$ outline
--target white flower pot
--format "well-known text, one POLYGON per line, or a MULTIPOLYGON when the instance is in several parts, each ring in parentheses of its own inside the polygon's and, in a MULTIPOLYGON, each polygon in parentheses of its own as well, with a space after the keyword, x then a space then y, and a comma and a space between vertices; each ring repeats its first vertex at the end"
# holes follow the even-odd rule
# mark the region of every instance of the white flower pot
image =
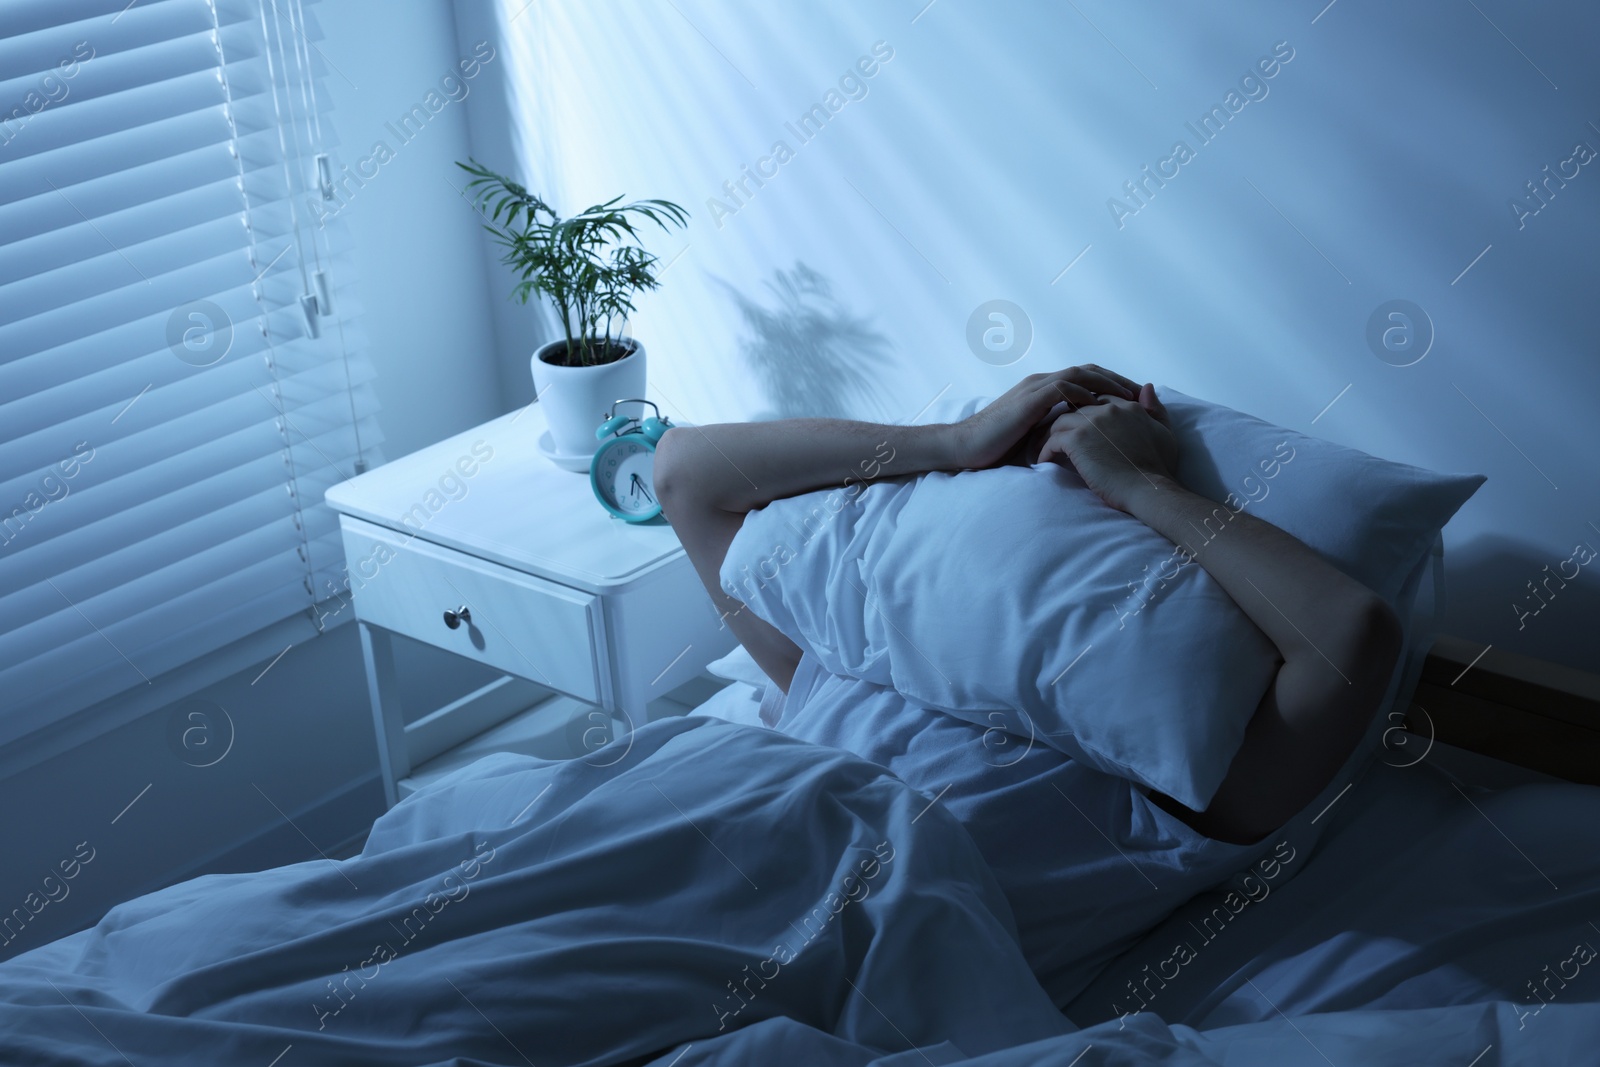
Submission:
POLYGON ((561 339, 541 347, 531 358, 532 375, 539 403, 546 416, 550 438, 549 459, 569 469, 586 471, 599 443, 594 433, 614 403, 620 399, 645 397, 646 383, 646 352, 642 345, 632 338, 623 338, 622 343, 633 346, 630 354, 611 363, 592 366, 566 366, 549 363, 543 358, 547 353, 564 350, 566 341, 561 339))

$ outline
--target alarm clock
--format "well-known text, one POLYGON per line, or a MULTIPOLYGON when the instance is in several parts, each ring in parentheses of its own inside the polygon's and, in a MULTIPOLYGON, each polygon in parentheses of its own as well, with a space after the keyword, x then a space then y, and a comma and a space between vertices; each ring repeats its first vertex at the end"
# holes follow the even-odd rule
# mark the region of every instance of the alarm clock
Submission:
POLYGON ((656 496, 653 481, 653 465, 657 442, 672 425, 670 419, 661 416, 657 405, 644 399, 623 399, 615 402, 596 431, 596 436, 601 442, 590 465, 591 486, 597 499, 610 514, 631 523, 649 522, 661 514, 661 506, 656 496), (656 414, 646 419, 615 413, 622 404, 647 404, 656 414))

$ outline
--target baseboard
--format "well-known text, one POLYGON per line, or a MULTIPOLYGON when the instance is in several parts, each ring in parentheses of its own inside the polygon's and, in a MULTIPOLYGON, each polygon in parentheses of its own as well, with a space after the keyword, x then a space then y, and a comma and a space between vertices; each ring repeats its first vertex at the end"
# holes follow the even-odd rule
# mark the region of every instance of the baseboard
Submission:
MULTIPOLYGON (((367 807, 374 819, 385 810, 381 780, 375 771, 326 793, 288 814, 293 826, 287 821, 275 821, 239 842, 218 848, 182 868, 163 886, 203 874, 260 870, 315 857, 306 855, 306 838, 316 841, 334 839, 336 844, 318 847, 329 857, 335 857, 352 842, 364 840, 372 820, 365 820, 354 832, 349 827, 352 820, 340 817, 339 812, 362 807, 360 795, 364 789, 371 792, 371 802, 367 807)), ((143 893, 159 886, 138 890, 143 893)))
MULTIPOLYGON (((382 784, 376 771, 328 792, 289 814, 294 824, 278 819, 240 841, 217 847, 181 867, 133 886, 123 899, 127 901, 204 874, 250 872, 317 857, 307 854, 306 839, 325 840, 335 832, 343 835, 335 845, 322 848, 329 858, 348 858, 370 830, 370 820, 353 833, 345 828, 351 820, 338 814, 353 807, 365 807, 377 814, 384 810, 382 784), (371 796, 364 805, 360 795, 365 791, 371 796)), ((95 925, 102 916, 97 917, 57 936, 64 936, 95 925)))

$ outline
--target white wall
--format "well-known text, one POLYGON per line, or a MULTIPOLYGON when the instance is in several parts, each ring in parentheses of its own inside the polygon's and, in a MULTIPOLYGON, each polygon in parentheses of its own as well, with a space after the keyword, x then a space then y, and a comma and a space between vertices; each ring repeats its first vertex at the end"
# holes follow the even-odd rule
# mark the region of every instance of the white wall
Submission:
POLYGON ((487 279, 473 212, 454 192, 462 183, 453 162, 470 154, 464 108, 480 85, 478 78, 460 80, 459 60, 472 55, 472 40, 458 46, 447 0, 399 0, 380 6, 358 0, 324 0, 315 10, 326 37, 319 46, 329 65, 323 83, 331 100, 340 196, 328 210, 349 225, 363 298, 362 321, 379 373, 374 386, 381 404, 386 456, 393 459, 491 418, 503 411, 491 360, 495 339, 485 312, 487 279), (401 127, 414 106, 426 117, 401 127), (446 75, 457 75, 451 89, 440 89, 446 75))
MULTIPOLYGON (((317 856, 359 836, 383 808, 374 737, 356 629, 346 624, 208 685, 195 696, 224 710, 232 730, 231 748, 214 766, 193 767, 172 744, 171 731, 190 703, 164 705, 108 733, 0 779, 0 809, 8 813, 5 864, 0 867, 0 915, 20 906, 82 841, 95 851, 60 901, 49 903, 0 954, 8 956, 95 921, 107 906, 199 871, 253 869, 317 856)), ((340 211, 354 236, 364 325, 376 370, 386 454, 393 458, 484 420, 501 410, 484 295, 484 265, 471 212, 444 183, 453 160, 468 155, 466 118, 460 103, 448 103, 403 147, 384 128, 418 102, 460 56, 447 0, 408 0, 385 5, 381 21, 373 4, 330 0, 315 9, 325 34, 316 41, 331 68, 324 83, 333 99, 338 161, 355 163, 386 135, 398 150, 369 183, 353 191, 340 211)), ((485 680, 481 668, 410 645, 401 660, 402 690, 422 710, 455 698, 485 680)))
MULTIPOLYGON (((707 0, 648 5, 608 0, 456 0, 462 34, 505 34, 500 92, 473 100, 474 146, 482 159, 516 168, 566 212, 619 193, 674 199, 695 212, 689 231, 655 239, 652 248, 672 263, 661 291, 644 297, 634 330, 651 352, 652 393, 670 412, 696 421, 805 411, 905 419, 939 393, 999 392, 1024 373, 1093 360, 1396 460, 1491 477, 1447 532, 1453 601, 1447 631, 1593 669, 1597 579, 1586 570, 1519 630, 1513 607, 1582 540, 1600 550, 1600 502, 1595 499, 1596 304, 1586 297, 1600 194, 1600 162, 1584 166, 1520 227, 1508 201, 1581 140, 1600 150, 1600 70, 1591 60, 1600 11, 1580 4, 1339 3, 1064 4, 910 0, 749 5, 707 0), (964 338, 970 313, 994 297, 1021 305, 1035 334, 1026 358, 1000 369, 977 360, 964 338), (1422 306, 1436 334, 1425 359, 1404 368, 1379 359, 1364 337, 1373 311, 1396 297, 1422 306), (878 42, 894 53, 807 143, 788 128, 878 42), (1188 129, 1281 42, 1292 55, 1208 144, 1188 129), (1194 157, 1119 225, 1107 201, 1155 165, 1182 139, 1194 157), (723 189, 782 141, 794 156, 735 198, 723 189), (809 283, 783 297, 773 286, 803 263, 809 283)), ((526 359, 537 333, 496 298, 502 380, 526 400, 526 359)), ((503 293, 509 278, 495 266, 489 283, 503 293)))

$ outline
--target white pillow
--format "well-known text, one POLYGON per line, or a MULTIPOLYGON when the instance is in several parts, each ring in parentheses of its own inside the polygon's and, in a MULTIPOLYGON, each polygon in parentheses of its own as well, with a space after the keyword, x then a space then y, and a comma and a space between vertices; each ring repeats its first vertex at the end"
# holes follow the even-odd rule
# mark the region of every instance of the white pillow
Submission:
POLYGON ((1047 463, 878 483, 836 508, 848 490, 790 498, 748 514, 723 563, 722 587, 817 657, 823 669, 892 687, 908 698, 980 725, 1029 736, 1110 773, 1140 781, 1197 809, 1207 806, 1275 669, 1274 648, 1200 566, 1173 564, 1173 545, 1141 522, 1107 505, 1068 467, 1047 463), (1165 587, 1143 578, 1169 573, 1165 587))
POLYGON ((1178 479, 1194 492, 1220 502, 1229 492, 1246 503, 1249 511, 1305 542, 1339 568, 1396 605, 1400 588, 1446 523, 1486 479, 1481 475, 1444 474, 1390 461, 1277 426, 1229 408, 1159 386, 1179 448, 1178 479), (1279 441, 1293 448, 1292 477, 1278 478, 1268 472, 1279 441))
MULTIPOLYGON (((747 515, 720 572, 723 588, 817 657, 823 669, 892 687, 914 700, 983 726, 1033 737, 1093 766, 1141 782, 1197 810, 1208 806, 1276 669, 1275 649, 1207 573, 1143 523, 1106 505, 1067 466, 1044 465, 930 475, 790 497, 747 515)), ((1482 482, 1481 476, 1445 476, 1390 463, 1161 389, 1181 447, 1180 479, 1220 503, 1207 527, 1219 533, 1245 507, 1294 534, 1391 600, 1443 524, 1482 482)))
POLYGON ((755 688, 759 693, 772 683, 742 644, 737 644, 732 651, 707 665, 706 672, 725 681, 744 683, 755 688))

